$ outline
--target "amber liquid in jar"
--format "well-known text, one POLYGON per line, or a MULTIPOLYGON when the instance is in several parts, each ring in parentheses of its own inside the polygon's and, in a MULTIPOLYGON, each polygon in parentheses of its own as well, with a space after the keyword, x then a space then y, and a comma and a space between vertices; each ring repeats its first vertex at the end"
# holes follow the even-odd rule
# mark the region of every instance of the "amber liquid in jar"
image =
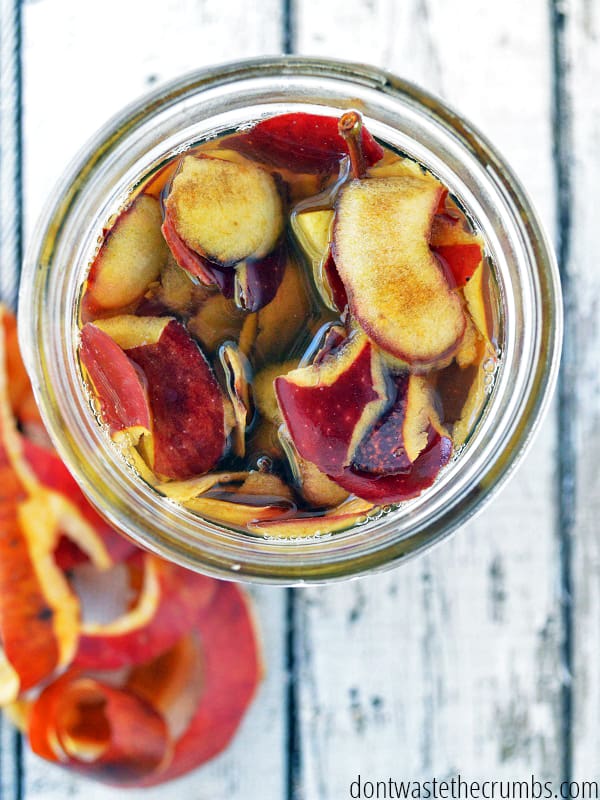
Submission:
POLYGON ((459 459, 482 414, 498 368, 499 302, 492 264, 469 212, 420 163, 374 141, 357 123, 354 140, 343 137, 333 119, 286 114, 251 128, 195 144, 142 180, 127 205, 107 225, 80 295, 81 365, 98 418, 140 476, 162 494, 207 519, 264 538, 321 536, 347 529, 426 491, 449 462, 459 459))

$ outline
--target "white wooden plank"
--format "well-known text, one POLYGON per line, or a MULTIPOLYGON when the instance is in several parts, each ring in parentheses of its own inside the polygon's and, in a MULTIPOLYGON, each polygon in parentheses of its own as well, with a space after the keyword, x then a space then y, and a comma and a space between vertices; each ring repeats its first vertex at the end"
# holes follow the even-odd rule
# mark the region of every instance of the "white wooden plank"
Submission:
MULTIPOLYGON (((25 115, 24 120, 26 172, 26 223, 30 231, 42 204, 66 164, 103 121, 155 84, 204 65, 278 51, 280 40, 280 12, 278 0, 268 0, 256 8, 229 0, 212 3, 178 0, 158 2, 108 0, 101 4, 80 3, 75 0, 41 0, 24 6, 25 115)), ((231 749, 201 770, 165 788, 127 793, 133 798, 205 797, 234 799, 251 796, 283 797, 285 782, 285 598, 282 590, 253 590, 263 637, 267 673, 259 694, 231 749)), ((24 790, 27 800, 62 800, 65 796, 95 800, 116 796, 114 791, 64 773, 28 753, 25 758, 24 790)))
POLYGON ((599 750, 600 736, 598 721, 600 713, 600 690, 597 667, 600 656, 600 540, 598 536, 598 520, 600 516, 600 474, 597 457, 600 440, 600 378, 598 370, 600 347, 600 268, 595 252, 598 227, 598 214, 595 199, 600 178, 600 100, 598 96, 598 82, 600 78, 600 9, 597 4, 577 0, 566 5, 566 45, 568 61, 567 84, 571 105, 571 139, 573 156, 569 160, 572 190, 571 237, 568 246, 570 257, 566 264, 577 323, 573 331, 573 345, 568 352, 572 359, 563 366, 576 381, 576 404, 574 414, 577 450, 576 472, 577 478, 576 513, 573 534, 573 602, 575 614, 574 635, 573 776, 579 779, 600 780, 599 750))
MULTIPOLYGON (((388 776, 422 778, 460 773, 475 779, 527 776, 532 772, 557 780, 563 751, 560 733, 560 617, 554 481, 555 422, 550 417, 517 476, 483 514, 429 556, 403 566, 394 573, 355 583, 303 591, 299 603, 301 692, 304 798, 349 797, 349 785, 358 773, 371 780, 388 776)), ((528 188, 549 227, 553 227, 553 177, 550 118, 551 80, 548 11, 544 1, 491 4, 482 0, 466 0, 459 4, 430 0, 349 4, 340 0, 321 0, 318 16, 309 0, 298 6, 298 50, 379 64, 436 92, 480 126, 508 158, 528 188)))
POLYGON ((266 0, 255 6, 231 0, 200 2, 193 0, 109 0, 95 5, 75 0, 39 0, 26 4, 24 9, 25 119, 27 224, 34 222, 44 201, 64 168, 90 136, 112 115, 157 84, 202 67, 253 56, 278 53, 281 40, 281 16, 279 0, 266 0))

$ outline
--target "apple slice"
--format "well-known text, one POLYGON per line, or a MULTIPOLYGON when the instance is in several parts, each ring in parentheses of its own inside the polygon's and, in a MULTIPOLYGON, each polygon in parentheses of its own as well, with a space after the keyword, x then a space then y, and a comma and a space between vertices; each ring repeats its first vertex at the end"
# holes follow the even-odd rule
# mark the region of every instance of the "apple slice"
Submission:
POLYGON ((159 490, 167 497, 181 503, 204 494, 214 488, 226 490, 229 484, 235 484, 239 485, 245 481, 249 473, 246 471, 239 472, 213 472, 206 475, 190 479, 186 481, 173 481, 166 483, 160 485, 159 490))
POLYGON ((466 323, 465 335, 455 355, 456 362, 462 369, 479 363, 483 360, 486 349, 486 343, 483 337, 475 326, 469 313, 465 313, 466 323))
POLYGON ((359 499, 343 503, 321 515, 315 516, 298 516, 288 519, 258 522, 249 526, 250 532, 277 538, 285 538, 290 539, 327 536, 335 532, 340 532, 348 529, 360 522, 366 520, 368 513, 374 508, 373 504, 359 499))
MULTIPOLYGON (((335 117, 297 112, 275 116, 257 123, 254 127, 228 139, 228 146, 238 150, 263 163, 276 167, 302 173, 326 173, 335 170, 342 157, 348 154, 347 144, 338 132, 338 119, 335 117)), ((382 158, 384 151, 364 127, 361 141, 367 163, 372 164, 382 158)))
POLYGON ((274 382, 277 377, 286 375, 298 367, 298 359, 292 359, 282 363, 271 364, 263 368, 260 372, 255 375, 252 386, 254 399, 258 410, 264 418, 275 425, 279 426, 283 421, 276 398, 274 382))
POLYGON ((172 754, 169 732, 164 717, 147 702, 133 693, 70 671, 46 688, 29 709, 27 731, 32 752, 49 761, 58 763, 74 771, 112 785, 136 785, 149 775, 160 773, 161 767, 171 760, 172 754))
POLYGON ((142 586, 134 605, 120 617, 105 624, 83 622, 78 648, 73 663, 74 667, 98 670, 111 670, 142 663, 150 660, 174 646, 178 640, 192 629, 200 612, 210 604, 216 587, 214 580, 182 568, 147 553, 137 552, 128 562, 130 573, 134 575, 136 570, 142 570, 142 586))
POLYGON ((357 470, 385 476, 406 473, 427 444, 429 427, 434 412, 431 386, 424 377, 405 373, 395 376, 396 390, 396 399, 389 411, 379 419, 358 446, 353 459, 353 465, 357 470))
POLYGON ((262 520, 274 519, 289 516, 295 509, 295 504, 286 497, 254 497, 246 496, 234 499, 235 501, 202 495, 187 501, 182 505, 203 517, 224 524, 244 529, 251 523, 262 520))
POLYGON ((204 286, 218 286, 226 297, 233 297, 233 274, 231 269, 220 270, 206 258, 193 250, 186 243, 178 232, 173 219, 167 215, 162 225, 162 233, 172 255, 179 267, 198 279, 204 286))
POLYGON ((92 327, 100 330, 109 336, 122 350, 126 350, 145 345, 156 344, 160 339, 166 327, 175 318, 169 317, 140 316, 126 314, 104 319, 95 320, 92 327))
POLYGON ((290 256, 287 262, 281 283, 273 300, 259 310, 253 344, 249 353, 255 366, 281 359, 292 347, 294 343, 305 331, 311 318, 311 303, 305 276, 294 258, 290 256))
POLYGON ((348 493, 329 478, 314 464, 302 458, 298 453, 284 427, 279 430, 279 437, 284 451, 287 457, 298 491, 304 500, 314 507, 319 508, 329 508, 337 506, 348 497, 348 493))
POLYGON ((150 433, 152 425, 144 377, 140 371, 108 333, 95 325, 88 323, 83 328, 81 334, 80 358, 91 383, 100 407, 100 413, 113 438, 129 437, 132 443, 136 443, 142 435, 150 433))
POLYGON ((275 474, 266 470, 254 470, 249 472, 244 481, 236 492, 238 498, 253 500, 260 498, 264 501, 265 497, 272 501, 279 502, 283 500, 293 503, 293 494, 290 488, 282 478, 275 474))
POLYGON ((452 454, 452 441, 447 435, 438 431, 432 425, 428 432, 428 441, 425 448, 412 465, 408 472, 394 475, 378 475, 374 473, 362 472, 351 466, 344 469, 343 474, 334 476, 336 483, 359 497, 377 504, 398 503, 417 497, 433 484, 441 468, 447 464, 452 454))
POLYGON ((156 280, 168 257, 168 249, 161 234, 162 215, 159 200, 146 194, 140 194, 127 209, 120 214, 107 236, 90 269, 84 301, 84 305, 90 313, 125 307, 141 298, 150 283, 156 280))
POLYGON ((153 425, 153 449, 151 466, 158 475, 180 480, 208 472, 216 465, 224 452, 226 443, 224 396, 206 358, 181 324, 175 321, 168 321, 156 343, 137 346, 127 350, 127 354, 142 370, 146 378, 153 425))
POLYGON ((253 414, 253 406, 250 388, 252 379, 252 369, 248 360, 235 344, 229 343, 220 346, 219 357, 224 373, 227 393, 232 406, 235 423, 233 431, 233 449, 236 455, 244 457, 246 450, 245 437, 247 427, 251 425, 253 414))
POLYGON ((137 306, 135 312, 137 316, 164 316, 175 315, 186 318, 194 314, 204 301, 211 296, 212 289, 194 280, 192 276, 178 265, 173 256, 169 254, 166 265, 161 271, 158 281, 149 284, 143 298, 137 306))
MULTIPOLYGON (((452 430, 452 437, 456 447, 463 445, 468 439, 483 409, 487 397, 486 380, 486 373, 480 366, 476 370, 469 388, 465 399, 460 411, 459 417, 454 423, 452 430)), ((462 379, 466 382, 466 376, 462 379)))
POLYGON ((261 259, 273 251, 283 231, 284 223, 282 203, 275 181, 268 172, 250 163, 232 163, 218 158, 205 156, 185 156, 173 181, 165 201, 165 219, 189 249, 221 266, 231 266, 247 259, 261 259))
POLYGON ((433 483, 439 471, 448 461, 452 453, 452 441, 447 431, 442 427, 435 406, 433 387, 426 377, 406 373, 395 376, 396 393, 393 405, 374 425, 357 447, 352 464, 339 475, 332 476, 336 483, 359 497, 372 502, 383 503, 400 502, 416 496, 433 483))
POLYGON ((382 413, 389 401, 386 378, 382 362, 375 348, 363 334, 358 332, 349 338, 333 354, 323 360, 321 364, 300 368, 276 379, 275 386, 278 403, 290 436, 300 456, 315 465, 328 475, 335 475, 351 462, 356 448, 369 428, 382 413))
POLYGON ((338 271, 346 289, 352 313, 367 335, 385 351, 414 365, 427 366, 454 352, 464 333, 465 321, 460 298, 450 288, 438 263, 429 248, 429 236, 432 222, 443 188, 430 180, 413 177, 390 177, 353 180, 343 187, 338 197, 334 227, 333 254, 338 271))
POLYGON ((490 297, 491 291, 490 282, 491 278, 489 268, 485 262, 481 262, 468 282, 463 288, 463 293, 467 304, 467 308, 476 327, 487 342, 493 341, 494 335, 493 303, 490 297))
POLYGON ((323 301, 327 307, 335 311, 343 311, 348 303, 346 291, 338 272, 331 250, 331 242, 334 213, 333 209, 310 209, 301 211, 292 215, 292 226, 302 248, 312 263, 314 283, 323 301))
POLYGON ((454 217, 444 213, 435 215, 432 225, 430 243, 431 248, 449 270, 452 275, 457 287, 463 287, 471 278, 481 263, 483 255, 483 240, 470 230, 464 217, 454 217))
POLYGON ((197 311, 187 322, 187 327, 190 333, 199 340, 207 353, 215 353, 221 344, 230 340, 237 340, 247 317, 236 305, 233 299, 227 298, 218 292, 208 296, 200 305, 197 311))
POLYGON ((262 259, 247 260, 239 264, 235 270, 235 283, 234 294, 238 307, 249 312, 256 312, 271 302, 276 295, 282 283, 288 262, 288 258, 285 247, 281 245, 262 259))
POLYGON ((302 209, 292 215, 292 227, 301 247, 313 261, 322 262, 329 248, 332 232, 334 213, 333 209, 302 209))

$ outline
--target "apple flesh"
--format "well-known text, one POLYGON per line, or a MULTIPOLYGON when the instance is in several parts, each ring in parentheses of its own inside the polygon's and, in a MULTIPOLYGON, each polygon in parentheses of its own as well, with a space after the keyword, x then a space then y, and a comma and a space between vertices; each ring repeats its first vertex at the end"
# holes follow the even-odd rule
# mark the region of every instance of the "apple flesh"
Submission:
MULTIPOLYGON (((253 128, 228 140, 228 145, 268 165, 303 173, 325 173, 336 169, 342 157, 348 154, 348 147, 338 130, 338 118, 297 112, 275 116, 257 123, 253 128)), ((383 157, 384 151, 363 126, 361 140, 364 156, 368 164, 373 164, 383 157)))
POLYGON ((279 437, 295 481, 297 490, 304 500, 315 508, 329 508, 337 506, 348 497, 348 493, 329 478, 314 464, 301 457, 284 429, 279 431, 279 437))
POLYGON ((152 469, 160 476, 181 480, 205 473, 214 468, 224 452, 226 443, 224 395, 206 358, 180 322, 168 321, 156 343, 137 346, 127 350, 127 356, 141 368, 146 379, 152 419, 152 469))
POLYGON ((286 497, 259 497, 241 496, 234 501, 203 495, 184 502, 185 507, 206 518, 224 524, 243 529, 254 522, 262 520, 276 519, 290 515, 295 509, 295 504, 286 497))
POLYGON ((119 217, 108 234, 90 269, 84 303, 86 314, 125 307, 141 298, 151 282, 156 280, 168 257, 168 249, 161 234, 162 215, 159 201, 155 198, 141 193, 119 217))
POLYGON ((298 369, 276 379, 275 386, 278 403, 289 434, 300 456, 315 465, 328 475, 335 475, 351 462, 356 448, 366 432, 388 404, 388 388, 382 363, 374 346, 364 335, 358 332, 319 364, 298 369))
POLYGON ((159 279, 148 286, 143 298, 137 306, 134 313, 138 316, 164 316, 175 315, 185 318, 192 316, 206 299, 212 295, 212 287, 207 287, 192 278, 190 274, 179 266, 171 253, 165 266, 161 271, 159 279))
POLYGON ((456 350, 464 333, 465 320, 460 299, 451 289, 429 245, 429 238, 433 216, 439 202, 443 187, 432 180, 413 177, 387 177, 351 181, 341 189, 337 202, 333 242, 333 256, 341 279, 347 292, 351 312, 368 336, 385 351, 413 365, 422 367, 436 363, 456 350))
POLYGON ((366 515, 374 508, 373 504, 359 499, 355 499, 341 504, 319 516, 299 516, 289 519, 259 522, 248 526, 251 532, 258 534, 281 538, 297 538, 316 537, 342 531, 350 528, 361 521, 366 519, 366 515))
POLYGON ((464 288, 463 292, 469 313, 476 327, 488 344, 494 339, 494 321, 492 313, 493 304, 490 298, 490 278, 489 267, 482 261, 464 288))
POLYGON ((284 225, 283 207, 276 183, 268 172, 250 163, 234 163, 210 156, 188 156, 183 159, 165 200, 165 222, 191 251, 222 267, 232 266, 246 259, 258 260, 271 253, 280 238, 284 225))
POLYGON ((260 414, 267 420, 275 425, 279 426, 283 421, 279 408, 275 391, 275 379, 281 376, 285 376, 298 367, 298 360, 295 359, 280 363, 271 364, 265 367, 255 375, 252 388, 255 402, 260 414))
POLYGON ((317 209, 313 210, 302 210, 292 216, 292 226, 302 248, 312 263, 315 285, 323 301, 327 307, 335 311, 344 311, 348 303, 346 291, 338 272, 331 250, 331 238, 334 213, 333 209, 317 209))

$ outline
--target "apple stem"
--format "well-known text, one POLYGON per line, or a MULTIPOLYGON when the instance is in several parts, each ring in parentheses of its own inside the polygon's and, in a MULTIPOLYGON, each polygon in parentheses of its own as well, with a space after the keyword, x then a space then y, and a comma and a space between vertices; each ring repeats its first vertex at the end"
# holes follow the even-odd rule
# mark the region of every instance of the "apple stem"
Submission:
POLYGON ((366 170, 366 163, 363 151, 362 142, 362 119, 360 114, 356 111, 352 111, 345 112, 340 118, 338 124, 338 129, 340 134, 344 139, 347 144, 350 158, 351 169, 353 177, 357 179, 364 177, 366 170))

